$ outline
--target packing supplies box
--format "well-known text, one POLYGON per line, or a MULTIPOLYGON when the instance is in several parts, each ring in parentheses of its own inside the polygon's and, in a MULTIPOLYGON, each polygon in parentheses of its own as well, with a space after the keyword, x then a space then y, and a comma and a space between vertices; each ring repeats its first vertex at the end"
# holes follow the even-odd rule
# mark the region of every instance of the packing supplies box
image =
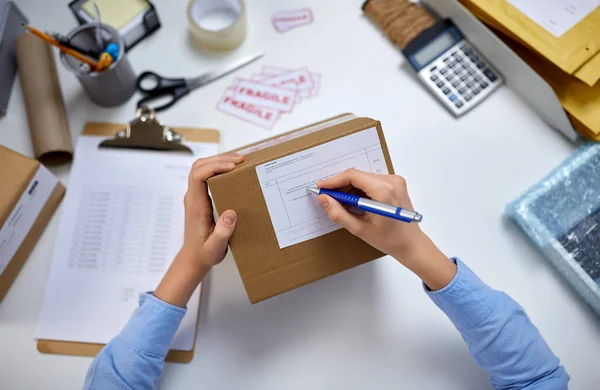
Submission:
POLYGON ((600 82, 591 87, 573 76, 567 74, 549 61, 538 54, 528 49, 523 45, 490 26, 497 36, 502 39, 504 43, 544 79, 554 91, 560 103, 568 115, 570 121, 577 131, 589 140, 600 141, 600 82))
POLYGON ((464 6, 485 23, 501 31, 546 58, 565 72, 592 86, 600 79, 600 9, 596 1, 582 2, 533 2, 526 0, 459 0, 464 6))
POLYGON ((2 184, 0 194, 0 301, 2 300, 18 274, 59 204, 65 192, 65 188, 52 173, 37 161, 24 156, 0 145, 0 180, 2 184))
POLYGON ((393 173, 393 168, 380 122, 369 118, 358 118, 351 114, 345 114, 253 144, 235 151, 246 156, 246 160, 232 171, 212 177, 207 182, 218 214, 230 209, 238 213, 236 229, 230 241, 230 247, 250 302, 255 303, 373 260, 384 255, 344 229, 331 222, 318 203, 316 197, 306 189, 320 179, 331 177, 350 168, 382 174, 393 173))

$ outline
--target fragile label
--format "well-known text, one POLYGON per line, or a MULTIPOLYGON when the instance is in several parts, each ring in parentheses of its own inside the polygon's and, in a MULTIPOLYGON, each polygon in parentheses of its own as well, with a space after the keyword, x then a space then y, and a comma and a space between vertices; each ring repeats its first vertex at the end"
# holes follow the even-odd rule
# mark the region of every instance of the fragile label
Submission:
MULTIPOLYGON (((286 88, 292 87, 300 91, 309 91, 314 87, 314 82, 310 73, 307 68, 302 68, 295 70, 286 72, 278 75, 268 76, 259 80, 261 83, 286 88)), ((309 97, 310 93, 306 96, 309 97)))
POLYGON ((285 11, 278 12, 272 15, 272 22, 275 29, 279 32, 286 32, 297 27, 310 24, 313 22, 313 14, 311 9, 307 8, 302 9, 285 11))
POLYGON ((236 96, 235 89, 227 89, 217 105, 217 109, 223 112, 234 116, 238 118, 266 128, 271 129, 279 117, 280 113, 278 110, 256 105, 250 102, 244 101, 244 97, 238 98, 236 96))
POLYGON ((248 103, 273 109, 283 112, 291 112, 295 102, 296 95, 296 91, 272 86, 248 80, 239 80, 235 93, 235 97, 248 103))

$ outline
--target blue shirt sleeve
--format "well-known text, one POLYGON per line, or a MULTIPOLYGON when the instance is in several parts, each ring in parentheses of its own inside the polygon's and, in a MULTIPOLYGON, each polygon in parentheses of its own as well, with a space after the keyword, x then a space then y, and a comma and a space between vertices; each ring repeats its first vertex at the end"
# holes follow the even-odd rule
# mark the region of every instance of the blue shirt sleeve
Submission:
POLYGON ((89 369, 85 379, 84 390, 103 389, 155 389, 163 370, 164 361, 169 349, 170 344, 182 320, 186 310, 166 303, 157 298, 150 293, 144 293, 140 295, 139 305, 121 333, 105 346, 95 359, 89 369))
POLYGON ((491 384, 497 389, 566 389, 570 378, 566 371, 544 340, 538 330, 532 323, 523 308, 505 293, 494 290, 483 282, 463 263, 457 259, 453 259, 457 265, 457 272, 453 280, 443 289, 431 292, 425 285, 426 292, 438 307, 445 312, 465 340, 474 359, 489 375, 491 384))

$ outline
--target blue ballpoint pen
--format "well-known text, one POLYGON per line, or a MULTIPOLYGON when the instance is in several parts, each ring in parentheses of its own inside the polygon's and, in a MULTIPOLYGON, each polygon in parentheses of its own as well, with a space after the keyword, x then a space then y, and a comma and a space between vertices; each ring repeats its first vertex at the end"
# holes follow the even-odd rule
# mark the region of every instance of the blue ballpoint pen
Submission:
POLYGON ((346 193, 333 190, 324 189, 320 189, 316 187, 308 187, 309 192, 318 195, 324 194, 332 197, 340 203, 357 207, 362 210, 372 213, 399 220, 407 223, 414 222, 422 222, 422 215, 416 212, 369 199, 346 193))

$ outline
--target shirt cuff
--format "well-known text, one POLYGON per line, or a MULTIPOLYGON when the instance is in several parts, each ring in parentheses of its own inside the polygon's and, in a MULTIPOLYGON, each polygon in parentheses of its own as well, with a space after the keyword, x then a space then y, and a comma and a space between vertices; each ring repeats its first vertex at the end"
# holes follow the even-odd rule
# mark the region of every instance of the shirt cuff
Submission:
POLYGON ((164 358, 168 352, 172 340, 186 312, 186 309, 171 305, 155 297, 150 291, 146 293, 141 293, 139 299, 139 304, 129 321, 119 335, 122 341, 138 351, 152 355, 164 358))
POLYGON ((426 293, 439 308, 446 313, 446 314, 459 330, 471 329, 476 327, 488 319, 492 314, 496 308, 498 294, 491 288, 482 281, 458 258, 451 259, 457 266, 457 271, 455 276, 449 284, 440 290, 434 291, 429 290, 427 286, 423 285, 426 293))

